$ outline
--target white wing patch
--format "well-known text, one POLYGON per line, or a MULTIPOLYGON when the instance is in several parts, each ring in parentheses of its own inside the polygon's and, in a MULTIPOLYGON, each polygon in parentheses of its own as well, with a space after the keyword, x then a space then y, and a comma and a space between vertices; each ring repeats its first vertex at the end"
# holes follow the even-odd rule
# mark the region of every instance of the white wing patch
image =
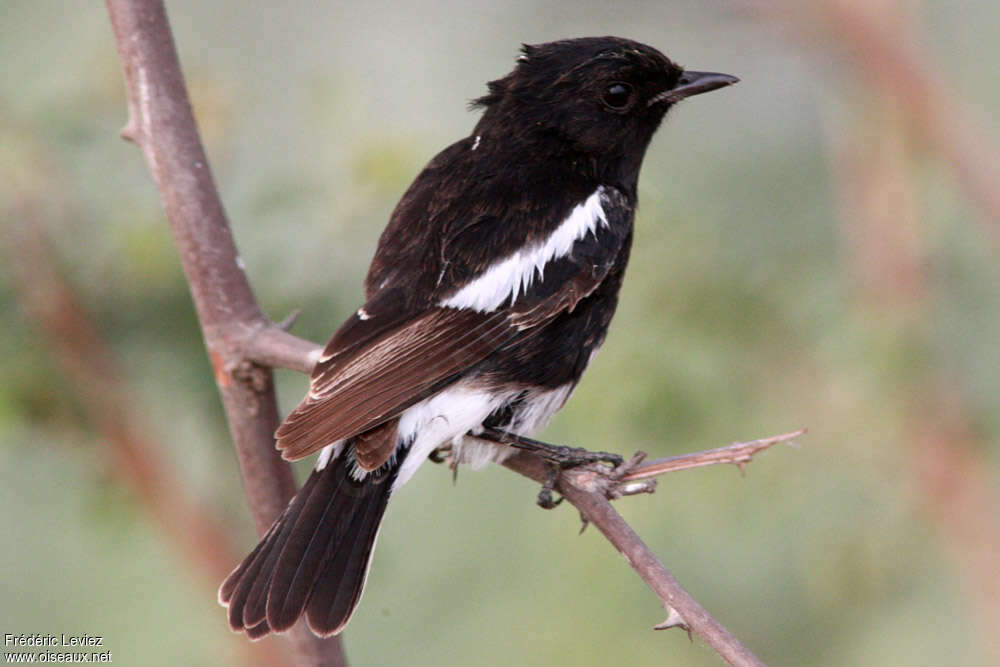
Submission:
POLYGON ((561 258, 569 254, 574 243, 585 238, 588 233, 595 233, 599 225, 607 226, 608 222, 602 204, 605 186, 599 186, 585 201, 575 207, 569 215, 549 237, 543 241, 517 251, 511 255, 490 265, 482 274, 467 284, 454 294, 438 303, 441 307, 467 308, 482 312, 494 311, 508 301, 514 304, 519 294, 527 292, 536 278, 544 280, 544 268, 552 260, 561 258))

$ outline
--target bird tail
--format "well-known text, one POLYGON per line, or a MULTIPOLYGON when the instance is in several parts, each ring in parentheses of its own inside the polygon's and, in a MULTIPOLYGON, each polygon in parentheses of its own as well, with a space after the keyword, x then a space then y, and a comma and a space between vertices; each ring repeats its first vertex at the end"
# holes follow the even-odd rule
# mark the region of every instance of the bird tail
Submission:
POLYGON ((351 474, 354 467, 353 446, 349 441, 338 455, 313 472, 257 546, 225 580, 219 589, 219 602, 227 607, 230 625, 234 631, 242 631, 252 638, 289 630, 302 615, 314 633, 320 636, 336 635, 346 626, 362 595, 376 538, 392 487, 405 453, 401 451, 380 468, 358 480, 351 474))

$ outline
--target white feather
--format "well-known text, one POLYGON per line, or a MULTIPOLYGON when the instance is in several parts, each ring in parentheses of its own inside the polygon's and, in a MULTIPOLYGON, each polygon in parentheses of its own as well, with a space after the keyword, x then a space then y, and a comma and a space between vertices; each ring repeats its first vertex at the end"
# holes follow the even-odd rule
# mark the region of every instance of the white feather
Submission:
POLYGON ((482 274, 439 303, 441 307, 467 308, 482 312, 494 311, 506 302, 514 303, 520 293, 526 292, 537 277, 543 280, 545 267, 550 261, 567 256, 576 242, 585 238, 588 233, 595 233, 599 225, 608 223, 602 204, 605 187, 599 186, 585 201, 575 207, 568 216, 548 238, 527 248, 523 248, 489 266, 482 274))
POLYGON ((338 440, 326 446, 320 451, 315 468, 318 471, 323 470, 330 461, 340 455, 344 446, 344 440, 338 440))
POLYGON ((525 400, 524 405, 516 414, 509 430, 519 434, 528 436, 545 427, 554 414, 566 403, 574 388, 574 383, 567 383, 554 389, 536 392, 525 400))
MULTIPOLYGON (((526 397, 509 424, 501 425, 502 429, 521 435, 529 436, 544 427, 555 413, 563 406, 575 387, 571 382, 554 389, 533 391, 526 397)), ((473 469, 480 469, 490 463, 501 463, 518 450, 508 445, 502 445, 476 438, 464 437, 455 443, 453 454, 458 461, 469 466, 473 469)))
MULTIPOLYGON (((456 460, 478 470, 491 462, 501 462, 518 450, 514 448, 466 436, 470 433, 474 435, 482 430, 482 422, 492 413, 521 395, 524 390, 514 387, 503 391, 480 389, 473 381, 454 385, 410 407, 401 414, 397 432, 397 443, 403 443, 412 440, 409 451, 399 470, 392 489, 393 493, 409 480, 434 449, 451 444, 456 460)), ((568 383, 554 389, 532 391, 519 402, 521 406, 510 423, 502 425, 502 429, 523 435, 530 435, 547 424, 549 420, 564 404, 573 390, 573 383, 568 383)), ((339 440, 323 448, 317 461, 316 470, 323 470, 332 459, 342 454, 345 441, 339 440)), ((362 479, 368 473, 355 465, 352 474, 357 479, 362 479)))
POLYGON ((398 472, 393 488, 393 493, 407 482, 434 449, 447 444, 458 445, 465 434, 481 430, 483 420, 516 395, 518 391, 499 392, 480 389, 468 383, 458 383, 423 401, 412 406, 402 413, 398 428, 399 442, 413 439, 410 449, 398 472))

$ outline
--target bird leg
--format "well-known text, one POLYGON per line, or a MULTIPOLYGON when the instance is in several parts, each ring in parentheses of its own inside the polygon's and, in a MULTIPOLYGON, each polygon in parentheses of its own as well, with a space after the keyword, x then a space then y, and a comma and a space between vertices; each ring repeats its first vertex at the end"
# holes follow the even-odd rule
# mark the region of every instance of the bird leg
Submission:
POLYGON ((537 504, 544 509, 553 509, 561 503, 564 499, 562 496, 557 500, 553 500, 553 492, 559 477, 560 467, 550 464, 548 472, 537 497, 537 504))
POLYGON ((594 452, 581 448, 550 444, 493 427, 485 427, 478 437, 534 453, 550 465, 550 469, 538 497, 538 504, 545 509, 551 509, 558 505, 562 499, 554 501, 552 495, 561 470, 591 463, 609 463, 615 467, 622 465, 624 459, 620 455, 606 452, 594 452))
POLYGON ((485 427, 478 437, 534 453, 546 461, 563 469, 590 463, 604 462, 616 466, 623 464, 623 457, 617 454, 605 452, 594 452, 581 448, 550 444, 494 427, 485 427))

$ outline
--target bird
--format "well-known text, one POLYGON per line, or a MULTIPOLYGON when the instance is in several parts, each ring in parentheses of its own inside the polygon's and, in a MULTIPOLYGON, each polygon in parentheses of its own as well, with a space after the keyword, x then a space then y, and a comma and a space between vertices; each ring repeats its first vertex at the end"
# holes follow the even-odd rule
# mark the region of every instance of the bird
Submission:
POLYGON ((289 630, 302 617, 316 636, 338 635, 345 627, 361 599, 380 525, 389 499, 433 452, 448 446, 453 460, 476 468, 505 459, 531 439, 567 401, 604 339, 616 307, 632 242, 639 172, 649 143, 668 110, 683 99, 737 83, 733 75, 684 69, 653 47, 628 39, 611 36, 576 38, 523 46, 510 74, 488 83, 488 92, 470 105, 483 111, 471 133, 434 156, 401 197, 381 235, 364 284, 365 302, 333 335, 315 364, 307 395, 276 430, 276 445, 285 459, 295 460, 320 452, 313 471, 252 552, 227 576, 218 593, 232 629, 253 638, 289 630))

